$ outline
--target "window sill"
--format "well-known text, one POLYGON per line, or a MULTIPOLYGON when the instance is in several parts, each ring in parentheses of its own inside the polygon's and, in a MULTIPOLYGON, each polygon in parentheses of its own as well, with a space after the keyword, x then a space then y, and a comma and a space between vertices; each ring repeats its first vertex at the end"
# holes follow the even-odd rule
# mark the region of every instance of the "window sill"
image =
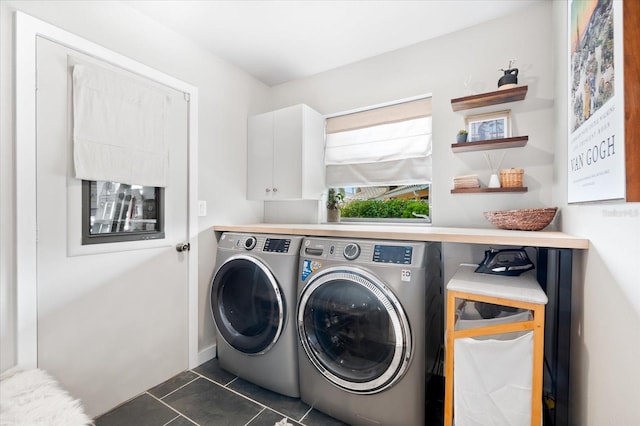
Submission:
POLYGON ((370 224, 381 224, 404 225, 409 225, 407 226, 416 225, 422 226, 427 225, 431 225, 431 219, 413 219, 391 218, 340 218, 340 222, 331 222, 331 224, 340 224, 340 223, 352 225, 355 224, 361 224, 365 225, 370 224))

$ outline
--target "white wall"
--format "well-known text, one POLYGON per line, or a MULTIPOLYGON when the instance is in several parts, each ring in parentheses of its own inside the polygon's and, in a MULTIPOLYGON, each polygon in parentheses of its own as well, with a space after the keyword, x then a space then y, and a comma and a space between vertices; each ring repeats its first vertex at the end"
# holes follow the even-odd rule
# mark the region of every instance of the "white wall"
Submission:
POLYGON ((554 123, 555 154, 553 192, 554 203, 562 208, 562 226, 564 231, 590 239, 590 250, 577 258, 577 269, 582 279, 574 283, 572 350, 572 389, 571 410, 573 414, 572 425, 625 425, 640 424, 639 400, 640 355, 640 281, 637 268, 640 260, 640 203, 602 203, 575 205, 567 205, 567 67, 567 8, 565 2, 553 2, 553 53, 556 60, 556 107, 554 123))
POLYGON ((13 160, 14 156, 13 137, 12 69, 12 50, 11 45, 13 29, 11 23, 11 17, 7 11, 4 2, 0 2, 0 343, 0 371, 4 371, 15 364, 15 346, 16 336, 15 331, 16 307, 15 303, 16 291, 14 283, 15 275, 14 258, 15 237, 14 190, 15 186, 13 160))
POLYGON ((193 43, 143 16, 126 5, 112 1, 4 1, 0 2, 0 77, 0 168, 2 172, 0 183, 0 233, 1 237, 0 254, 0 311, 1 339, 0 370, 4 371, 15 364, 15 274, 13 248, 15 243, 14 226, 15 216, 13 146, 13 11, 17 9, 198 87, 200 96, 199 145, 199 199, 207 201, 208 215, 199 219, 199 290, 200 294, 199 331, 199 349, 204 350, 214 343, 213 323, 207 306, 209 281, 213 273, 216 243, 212 229, 213 224, 261 222, 263 214, 263 203, 246 201, 246 119, 248 115, 267 110, 269 88, 244 72, 205 51, 193 43))
MULTIPOLYGON (((483 211, 510 208, 550 206, 551 194, 553 151, 552 129, 554 85, 552 72, 551 41, 549 31, 540 31, 540 24, 550 19, 550 4, 542 3, 517 14, 389 53, 305 79, 283 84, 273 88, 273 101, 275 108, 302 102, 324 114, 334 113, 428 93, 433 94, 433 176, 432 207, 433 224, 439 226, 491 226, 482 215, 483 211), (482 113, 484 109, 458 113, 452 111, 449 100, 469 94, 464 82, 471 79, 471 87, 478 93, 497 89, 497 81, 501 74, 498 70, 507 67, 511 58, 516 58, 520 73, 520 84, 526 84, 530 87, 525 101, 499 106, 492 110, 512 109, 514 135, 529 135, 529 143, 525 148, 507 150, 503 167, 523 167, 525 171, 525 184, 529 189, 528 193, 500 194, 450 194, 453 176, 476 172, 486 185, 491 172, 481 152, 453 154, 449 145, 455 142, 455 134, 465 125, 464 116, 470 113, 482 113)), ((502 151, 492 151, 491 155, 497 163, 502 151)))

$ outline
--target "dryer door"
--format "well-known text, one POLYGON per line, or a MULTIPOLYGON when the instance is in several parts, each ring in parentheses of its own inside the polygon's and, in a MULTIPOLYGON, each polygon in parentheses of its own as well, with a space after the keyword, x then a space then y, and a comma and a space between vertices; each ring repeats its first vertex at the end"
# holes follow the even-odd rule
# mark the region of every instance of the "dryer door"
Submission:
POLYGON ((410 327, 402 306, 390 290, 375 276, 357 268, 335 268, 329 268, 310 278, 300 295, 298 311, 298 332, 305 352, 317 369, 333 384, 352 392, 369 394, 381 391, 393 385, 406 371, 411 360, 412 342, 410 327))
POLYGON ((234 348, 244 353, 251 354, 261 354, 267 352, 277 341, 283 329, 285 308, 279 285, 270 270, 259 259, 245 255, 238 255, 230 258, 220 267, 213 278, 211 290, 211 308, 215 323, 221 337, 234 348))

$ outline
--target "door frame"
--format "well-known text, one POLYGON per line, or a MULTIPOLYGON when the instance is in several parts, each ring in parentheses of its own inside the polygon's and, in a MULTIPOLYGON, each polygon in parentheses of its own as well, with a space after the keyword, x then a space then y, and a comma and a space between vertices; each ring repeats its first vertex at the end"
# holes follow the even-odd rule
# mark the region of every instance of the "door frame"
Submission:
POLYGON ((188 368, 198 366, 198 219, 197 215, 198 173, 198 89, 191 85, 38 19, 17 10, 15 14, 15 105, 16 235, 16 364, 22 368, 36 368, 38 364, 37 307, 37 258, 36 173, 36 38, 42 37, 103 61, 113 64, 184 93, 190 101, 188 105, 187 166, 188 203, 187 234, 191 249, 187 259, 188 368))

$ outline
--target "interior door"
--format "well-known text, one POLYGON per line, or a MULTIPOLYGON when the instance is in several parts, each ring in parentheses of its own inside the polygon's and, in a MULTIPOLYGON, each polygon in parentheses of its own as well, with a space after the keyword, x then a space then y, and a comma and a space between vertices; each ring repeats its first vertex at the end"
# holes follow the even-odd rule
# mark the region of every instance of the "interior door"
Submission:
POLYGON ((188 209, 187 172, 188 104, 182 92, 156 84, 168 95, 167 137, 170 142, 170 182, 165 191, 165 239, 158 241, 99 244, 84 252, 77 237, 80 226, 80 182, 73 177, 70 63, 79 60, 99 65, 137 79, 144 78, 39 37, 37 47, 37 265, 37 290, 38 366, 50 372, 75 397, 79 397, 90 415, 98 415, 188 368, 188 252, 176 252, 176 244, 187 241, 188 209))

